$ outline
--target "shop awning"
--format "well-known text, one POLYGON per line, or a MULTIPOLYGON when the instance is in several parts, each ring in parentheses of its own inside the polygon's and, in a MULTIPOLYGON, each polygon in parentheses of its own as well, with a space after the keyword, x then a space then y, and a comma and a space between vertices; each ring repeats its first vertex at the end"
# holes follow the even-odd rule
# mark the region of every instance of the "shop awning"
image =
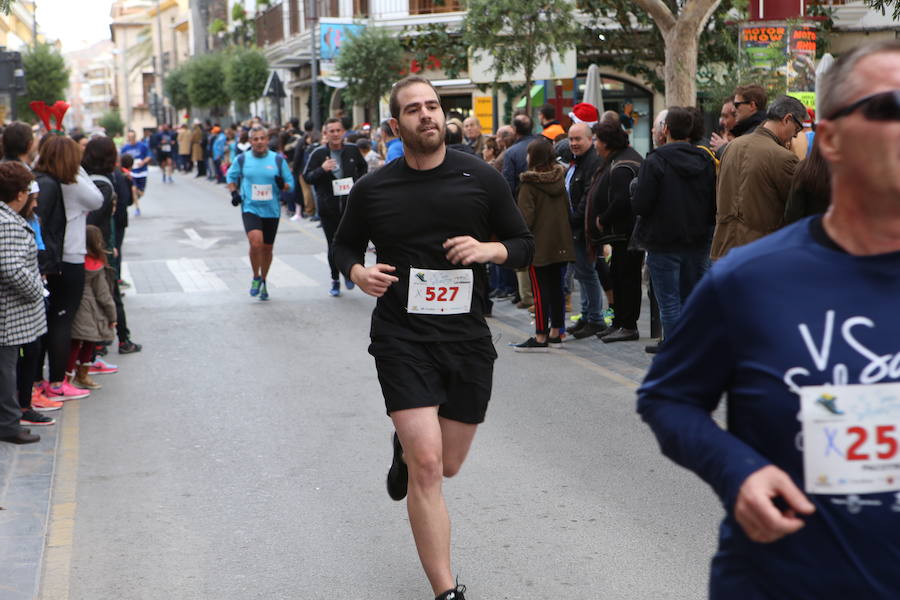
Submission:
MULTIPOLYGON (((533 107, 543 105, 545 102, 545 89, 543 84, 534 84, 530 91, 530 95, 533 107)), ((524 97, 514 106, 517 108, 526 108, 526 98, 524 97)))

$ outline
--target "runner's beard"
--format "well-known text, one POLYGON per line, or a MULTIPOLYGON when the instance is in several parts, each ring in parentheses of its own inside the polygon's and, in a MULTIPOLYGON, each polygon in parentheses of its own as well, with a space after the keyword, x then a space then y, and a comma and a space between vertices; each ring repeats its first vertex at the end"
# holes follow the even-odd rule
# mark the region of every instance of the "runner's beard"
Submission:
POLYGON ((419 132, 419 127, 412 129, 404 127, 403 124, 398 123, 399 135, 404 145, 417 154, 431 154, 435 152, 444 144, 445 128, 445 124, 435 123, 438 126, 437 135, 432 138, 428 138, 419 132))

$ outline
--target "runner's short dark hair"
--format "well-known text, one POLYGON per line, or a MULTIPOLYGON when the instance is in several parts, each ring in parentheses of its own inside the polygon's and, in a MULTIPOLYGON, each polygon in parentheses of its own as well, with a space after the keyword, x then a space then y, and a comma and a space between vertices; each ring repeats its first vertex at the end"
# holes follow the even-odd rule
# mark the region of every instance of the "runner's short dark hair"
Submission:
POLYGON ((324 129, 330 124, 336 123, 340 124, 342 128, 346 129, 343 122, 341 118, 335 117, 331 117, 327 119, 323 125, 323 129, 324 129))
POLYGON ((546 119, 551 120, 555 120, 556 110, 554 106, 550 104, 544 104, 540 109, 540 114, 546 119))
POLYGON ((437 91, 432 84, 427 78, 417 75, 409 75, 400 80, 393 85, 390 96, 389 103, 391 116, 396 119, 399 119, 401 108, 398 97, 399 92, 406 87, 418 83, 429 85, 438 97, 437 91))

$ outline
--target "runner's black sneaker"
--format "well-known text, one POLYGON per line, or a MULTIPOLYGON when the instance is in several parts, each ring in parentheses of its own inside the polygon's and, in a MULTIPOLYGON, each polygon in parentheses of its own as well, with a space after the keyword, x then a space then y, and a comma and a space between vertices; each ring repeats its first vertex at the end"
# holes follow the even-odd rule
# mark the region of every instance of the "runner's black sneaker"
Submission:
POLYGON ((521 343, 513 346, 515 352, 528 352, 532 353, 539 352, 543 353, 548 352, 549 348, 548 342, 539 342, 533 337, 521 343))
POLYGON ((402 459, 403 450, 398 436, 395 431, 392 438, 393 450, 393 457, 392 464, 387 475, 387 490, 390 497, 395 501, 399 501, 406 497, 408 485, 408 469, 406 464, 402 459))
POLYGON ((463 585, 457 585, 455 588, 447 591, 435 597, 435 600, 465 600, 464 592, 466 591, 466 587, 463 585))

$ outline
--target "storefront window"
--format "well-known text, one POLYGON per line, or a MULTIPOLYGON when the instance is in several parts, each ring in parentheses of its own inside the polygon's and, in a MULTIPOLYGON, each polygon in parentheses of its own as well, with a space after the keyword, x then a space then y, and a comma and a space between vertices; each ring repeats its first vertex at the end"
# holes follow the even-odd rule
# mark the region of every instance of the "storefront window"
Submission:
MULTIPOLYGON (((651 131, 653 115, 653 96, 651 92, 630 82, 609 75, 601 75, 604 105, 603 110, 607 111, 611 110, 619 113, 621 119, 625 110, 629 109, 629 116, 633 122, 630 132, 631 145, 644 156, 651 150, 651 131)), ((581 99, 584 93, 585 77, 579 77, 577 81, 578 91, 577 97, 581 99)))

